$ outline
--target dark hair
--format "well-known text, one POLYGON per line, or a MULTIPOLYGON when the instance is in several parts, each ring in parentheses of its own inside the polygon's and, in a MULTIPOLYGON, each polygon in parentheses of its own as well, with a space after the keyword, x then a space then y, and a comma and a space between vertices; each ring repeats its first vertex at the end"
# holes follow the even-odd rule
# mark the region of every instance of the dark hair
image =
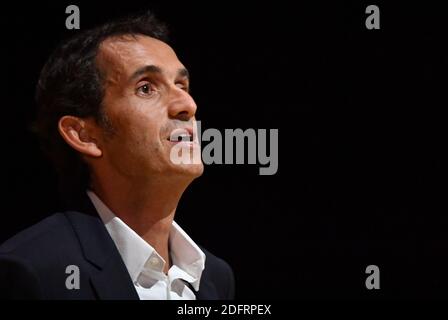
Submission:
POLYGON ((108 123, 101 106, 104 94, 102 75, 96 64, 96 58, 100 44, 109 37, 131 35, 146 35, 167 42, 167 30, 164 24, 160 23, 150 11, 143 14, 135 15, 110 22, 89 30, 82 31, 71 38, 61 43, 49 58, 42 70, 36 87, 37 117, 32 130, 37 133, 43 150, 53 163, 58 174, 59 180, 59 190, 61 194, 84 190, 89 184, 89 170, 79 154, 64 141, 57 129, 59 119, 65 115, 71 115, 83 118, 92 117, 107 130, 108 123))

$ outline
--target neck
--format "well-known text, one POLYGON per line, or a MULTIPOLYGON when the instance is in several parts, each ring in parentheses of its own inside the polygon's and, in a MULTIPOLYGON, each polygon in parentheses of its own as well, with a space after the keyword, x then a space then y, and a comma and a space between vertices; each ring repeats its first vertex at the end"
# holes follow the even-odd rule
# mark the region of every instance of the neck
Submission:
POLYGON ((117 216, 122 220, 157 251, 166 262, 165 267, 165 272, 167 272, 170 266, 169 251, 169 236, 176 209, 181 196, 188 185, 189 181, 179 181, 179 179, 160 178, 150 179, 151 181, 136 183, 114 177, 109 177, 106 179, 93 175, 91 187, 98 196, 110 209, 117 216))

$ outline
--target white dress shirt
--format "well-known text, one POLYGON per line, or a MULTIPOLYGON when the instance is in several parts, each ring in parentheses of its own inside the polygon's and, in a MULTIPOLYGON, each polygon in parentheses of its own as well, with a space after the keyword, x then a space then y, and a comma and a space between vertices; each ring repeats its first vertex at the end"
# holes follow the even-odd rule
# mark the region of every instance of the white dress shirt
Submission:
POLYGON ((156 250, 120 219, 102 202, 94 192, 88 190, 87 192, 104 224, 116 246, 124 262, 141 300, 195 300, 196 296, 184 281, 190 283, 194 290, 198 291, 202 272, 205 267, 205 255, 193 241, 180 227, 174 220, 169 237, 172 265, 167 274, 163 272, 166 263, 156 250))

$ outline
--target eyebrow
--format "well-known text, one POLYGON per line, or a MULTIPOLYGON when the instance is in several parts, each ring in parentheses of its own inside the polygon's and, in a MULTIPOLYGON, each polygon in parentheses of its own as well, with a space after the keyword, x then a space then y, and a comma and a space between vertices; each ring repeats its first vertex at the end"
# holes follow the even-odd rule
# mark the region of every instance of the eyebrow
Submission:
MULTIPOLYGON (((154 65, 147 65, 138 69, 131 75, 130 80, 134 80, 140 76, 144 74, 150 73, 157 74, 161 74, 163 70, 159 67, 154 65)), ((177 76, 183 77, 189 79, 189 73, 187 69, 185 68, 179 68, 177 72, 177 76)))
POLYGON ((158 67, 154 65, 147 65, 138 69, 131 75, 130 79, 131 81, 134 80, 140 76, 144 74, 149 73, 161 74, 162 72, 161 68, 158 67))
POLYGON ((189 71, 185 68, 181 68, 180 70, 179 68, 177 75, 178 73, 178 76, 186 78, 189 80, 190 78, 189 71))

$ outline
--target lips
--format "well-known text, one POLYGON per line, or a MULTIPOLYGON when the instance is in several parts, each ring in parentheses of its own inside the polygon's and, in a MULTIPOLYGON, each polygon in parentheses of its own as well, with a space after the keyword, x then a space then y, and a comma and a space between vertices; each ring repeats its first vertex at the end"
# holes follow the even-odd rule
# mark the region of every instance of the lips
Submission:
POLYGON ((169 141, 174 143, 183 142, 193 142, 194 138, 193 133, 193 129, 188 127, 184 128, 178 128, 173 130, 168 138, 169 141))

